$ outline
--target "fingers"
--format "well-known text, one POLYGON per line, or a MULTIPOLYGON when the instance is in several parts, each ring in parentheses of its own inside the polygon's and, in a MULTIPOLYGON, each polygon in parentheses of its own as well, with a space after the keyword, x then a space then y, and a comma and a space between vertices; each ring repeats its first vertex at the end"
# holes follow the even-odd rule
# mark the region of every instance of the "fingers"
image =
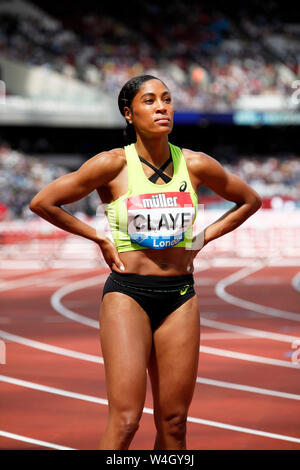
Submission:
POLYGON ((125 268, 122 262, 119 257, 117 250, 114 247, 114 251, 112 255, 112 259, 111 268, 114 266, 116 271, 117 269, 119 273, 125 271, 125 268))
POLYGON ((109 264, 110 268, 113 269, 118 272, 124 272, 125 270, 125 268, 118 255, 118 252, 116 251, 112 254, 111 258, 111 262, 109 264))
POLYGON ((111 240, 106 237, 105 239, 101 240, 101 244, 99 243, 100 248, 102 252, 102 254, 107 264, 111 270, 113 269, 118 272, 124 272, 125 268, 121 260, 120 260, 118 252, 114 244, 111 240))
POLYGON ((123 272, 125 271, 125 267, 124 266, 121 262, 122 261, 114 262, 113 260, 111 267, 111 269, 115 268, 113 269, 118 272, 123 272))
POLYGON ((105 259, 110 269, 114 269, 116 271, 120 272, 124 272, 125 270, 125 268, 119 257, 114 253, 110 253, 105 259))

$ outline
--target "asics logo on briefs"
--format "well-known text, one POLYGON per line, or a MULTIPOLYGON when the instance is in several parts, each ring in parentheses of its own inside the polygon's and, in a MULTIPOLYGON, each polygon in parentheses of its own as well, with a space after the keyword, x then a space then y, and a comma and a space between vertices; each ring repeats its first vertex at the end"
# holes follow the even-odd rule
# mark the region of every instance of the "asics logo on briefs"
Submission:
POLYGON ((180 295, 184 295, 187 291, 189 287, 189 285, 185 285, 180 291, 180 295))
POLYGON ((184 192, 186 190, 187 186, 187 182, 185 181, 183 181, 179 189, 180 192, 184 192))

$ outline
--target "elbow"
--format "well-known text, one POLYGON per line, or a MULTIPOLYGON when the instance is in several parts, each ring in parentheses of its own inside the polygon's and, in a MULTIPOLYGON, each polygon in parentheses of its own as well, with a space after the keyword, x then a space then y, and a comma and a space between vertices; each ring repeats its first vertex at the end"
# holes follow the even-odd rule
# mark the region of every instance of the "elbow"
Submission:
POLYGON ((251 204, 251 205, 253 212, 255 212, 261 208, 262 204, 262 198, 258 195, 257 195, 251 204))
POLYGON ((256 205, 257 209, 261 208, 262 205, 262 201, 263 202, 261 197, 259 196, 257 196, 256 201, 256 205))
POLYGON ((251 197, 251 199, 246 199, 244 202, 236 203, 238 207, 241 206, 247 207, 247 211, 251 213, 249 214, 253 214, 261 208, 262 204, 262 198, 258 195, 254 197, 251 197))
POLYGON ((56 205, 54 204, 47 199, 38 195, 36 195, 31 201, 28 206, 31 211, 41 217, 45 218, 45 216, 49 216, 53 211, 54 206, 56 205))
POLYGON ((43 209, 43 205, 39 199, 40 198, 34 197, 31 201, 29 205, 29 209, 33 212, 37 214, 40 214, 43 209))
POLYGON ((28 207, 29 207, 30 210, 35 213, 37 212, 37 207, 36 203, 35 203, 32 201, 31 201, 28 207))
POLYGON ((29 208, 32 212, 36 213, 38 209, 38 204, 35 200, 35 198, 33 198, 30 203, 28 207, 29 207, 29 208))

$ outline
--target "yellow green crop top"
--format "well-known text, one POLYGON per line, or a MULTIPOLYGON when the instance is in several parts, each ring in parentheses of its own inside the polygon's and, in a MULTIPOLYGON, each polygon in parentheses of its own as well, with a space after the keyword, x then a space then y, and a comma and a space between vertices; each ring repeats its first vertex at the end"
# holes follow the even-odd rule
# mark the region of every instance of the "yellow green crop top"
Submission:
POLYGON ((128 170, 128 192, 105 206, 105 213, 109 223, 112 236, 118 251, 122 252, 146 249, 163 249, 173 247, 186 247, 191 246, 193 235, 193 225, 197 215, 198 197, 192 186, 184 157, 179 147, 169 143, 173 164, 173 178, 167 184, 155 184, 148 180, 143 169, 134 144, 129 145, 124 147, 128 170))

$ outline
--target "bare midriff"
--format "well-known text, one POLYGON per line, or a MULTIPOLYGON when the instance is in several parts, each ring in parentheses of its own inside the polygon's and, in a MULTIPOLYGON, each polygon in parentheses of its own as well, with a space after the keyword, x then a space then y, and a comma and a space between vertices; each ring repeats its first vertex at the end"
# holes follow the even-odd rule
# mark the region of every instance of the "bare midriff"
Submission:
POLYGON ((134 273, 143 275, 166 276, 175 276, 193 273, 193 265, 189 271, 187 270, 191 257, 191 251, 186 249, 185 247, 173 247, 160 250, 152 249, 123 252, 119 253, 119 256, 125 268, 125 273, 134 273))

